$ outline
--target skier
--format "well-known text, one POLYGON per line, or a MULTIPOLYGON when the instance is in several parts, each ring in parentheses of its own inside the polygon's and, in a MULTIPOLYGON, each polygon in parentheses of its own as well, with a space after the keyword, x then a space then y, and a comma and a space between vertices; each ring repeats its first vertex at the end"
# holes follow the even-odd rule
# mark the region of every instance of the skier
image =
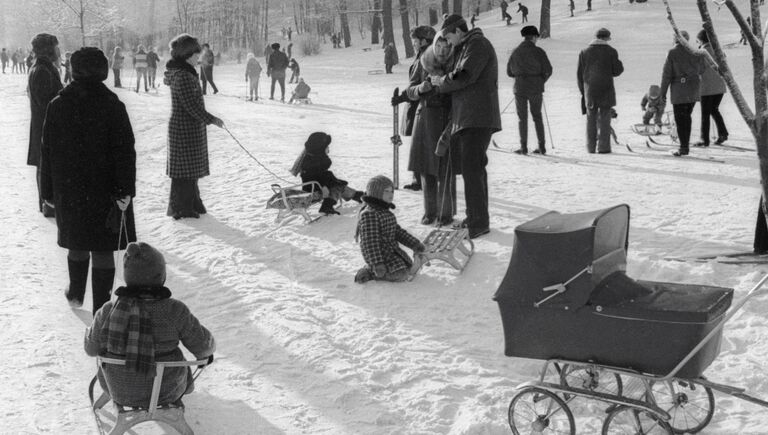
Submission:
POLYGON ((148 84, 147 69, 148 67, 147 54, 143 45, 139 45, 137 52, 133 57, 133 67, 135 68, 137 79, 136 91, 138 94, 142 78, 144 79, 144 84, 145 92, 148 92, 148 84))
POLYGON ((267 76, 272 78, 271 79, 270 100, 274 100, 275 84, 278 83, 281 89, 281 101, 284 102, 285 92, 285 78, 286 72, 285 72, 289 62, 286 54, 279 50, 281 45, 278 43, 273 43, 271 47, 273 51, 269 58, 267 72, 267 76))
POLYGON ((524 23, 528 21, 527 17, 528 15, 528 8, 521 3, 519 3, 517 12, 522 14, 521 24, 522 23, 524 23))
POLYGON ((355 238, 360 244, 362 255, 366 265, 358 270, 354 279, 356 283, 364 283, 371 280, 377 280, 395 282, 403 282, 409 278, 409 271, 413 264, 412 258, 398 245, 402 244, 412 249, 415 255, 425 250, 425 246, 416 238, 398 225, 395 215, 390 211, 396 207, 392 202, 394 195, 394 186, 392 181, 385 176, 379 175, 370 179, 367 184, 365 194, 362 198, 365 204, 359 215, 356 231, 355 238))
POLYGON ((300 67, 298 63, 295 59, 291 58, 288 67, 292 72, 291 76, 289 80, 289 83, 298 83, 300 75, 300 67))
POLYGON ((310 86, 306 84, 303 78, 300 78, 298 83, 294 90, 288 104, 292 104, 294 100, 305 100, 308 98, 310 90, 311 90, 310 86))
POLYGON ((122 51, 121 47, 117 46, 114 49, 112 59, 112 68, 114 79, 114 87, 121 88, 120 74, 123 64, 124 60, 124 56, 122 55, 122 51))
POLYGON ((155 90, 156 86, 155 82, 156 78, 157 66, 160 59, 155 51, 154 47, 149 47, 147 54, 147 76, 149 80, 149 87, 155 90))
POLYGON ((202 83, 202 94, 206 96, 207 90, 207 84, 210 83, 214 94, 218 93, 218 90, 213 80, 213 70, 215 58, 214 54, 210 48, 209 44, 206 43, 202 45, 202 52, 200 55, 200 79, 202 83))
POLYGON ((514 92, 517 113, 519 120, 520 148, 514 152, 525 155, 528 151, 527 144, 528 125, 527 121, 528 105, 530 104, 531 116, 533 120, 538 141, 538 148, 532 152, 539 154, 546 154, 544 125, 541 110, 543 102, 544 85, 553 72, 551 64, 544 50, 535 45, 540 35, 536 26, 524 26, 521 31, 524 41, 512 52, 507 65, 507 75, 515 79, 514 92))
POLYGON ((0 62, 2 65, 2 72, 3 74, 7 73, 5 71, 9 61, 9 56, 8 56, 6 48, 2 48, 2 51, 0 51, 0 62))
MULTIPOLYGON (((304 145, 304 149, 295 161, 291 171, 295 175, 300 175, 303 183, 315 181, 320 184, 327 193, 324 198, 319 211, 326 215, 340 214, 333 208, 339 200, 362 202, 363 192, 350 188, 347 181, 338 179, 330 169, 332 162, 328 155, 329 147, 332 137, 324 132, 313 132, 308 138, 304 145)), ((304 186, 305 190, 309 191, 312 186, 304 186)))
POLYGON ((253 53, 247 53, 247 61, 245 75, 246 82, 250 81, 248 101, 258 101, 259 95, 258 89, 260 76, 262 69, 255 56, 253 53))
POLYGON ((48 106, 43 135, 41 174, 42 196, 48 202, 55 204, 59 246, 68 250, 69 285, 64 293, 71 306, 80 307, 83 303, 89 267, 91 261, 92 313, 96 312, 110 298, 115 272, 113 251, 125 248, 128 242, 136 240, 132 200, 135 195, 136 157, 133 132, 124 104, 102 83, 108 76, 108 62, 102 51, 94 47, 86 47, 73 52, 71 59, 73 80, 48 106))
POLYGON ((657 132, 661 132, 662 116, 664 112, 665 102, 661 96, 660 87, 657 85, 650 85, 648 92, 644 96, 641 101, 641 108, 644 112, 642 120, 643 124, 648 125, 650 121, 652 117, 657 128, 657 132))
MULTIPOLYGON (((150 403, 156 361, 183 361, 185 357, 179 346, 179 341, 198 360, 207 358, 209 363, 213 361, 213 354, 216 347, 214 337, 198 320, 184 303, 171 297, 171 291, 164 286, 166 279, 166 265, 162 254, 150 245, 142 242, 129 244, 123 260, 125 285, 116 289, 117 300, 108 302, 96 314, 92 323, 85 331, 84 348, 87 355, 125 359, 125 365, 105 364, 99 367, 97 375, 102 389, 109 392, 113 401, 125 406, 146 408, 150 403)), ((187 367, 167 367, 163 372, 158 405, 181 404, 181 397, 194 391, 194 381, 187 367)))
MULTIPOLYGON (((695 143, 694 146, 708 146, 710 139, 710 116, 714 119, 717 129, 718 134, 715 144, 719 145, 725 142, 728 137, 728 131, 722 116, 719 110, 719 106, 726 91, 726 86, 724 81, 719 75, 717 71, 705 62, 705 69, 701 77, 700 95, 701 101, 701 118, 700 141, 695 143)), ((697 36, 700 44, 700 48, 707 51, 712 56, 714 56, 714 52, 710 44, 706 30, 702 29, 697 36)))

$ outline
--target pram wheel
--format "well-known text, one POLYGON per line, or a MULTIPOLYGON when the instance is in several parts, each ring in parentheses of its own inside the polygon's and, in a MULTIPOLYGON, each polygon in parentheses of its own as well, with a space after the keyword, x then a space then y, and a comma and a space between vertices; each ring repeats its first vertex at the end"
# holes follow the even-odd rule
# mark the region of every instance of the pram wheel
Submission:
POLYGON ((658 407, 669 413, 670 417, 669 423, 674 432, 691 434, 699 432, 711 421, 714 411, 714 397, 712 389, 688 380, 674 379, 670 381, 652 383, 651 387, 655 401, 658 407))
MULTIPOLYGON (((560 381, 562 385, 566 387, 585 390, 609 395, 618 397, 622 396, 623 384, 619 374, 593 366, 583 366, 564 364, 560 373, 560 381)), ((569 395, 565 395, 566 400, 569 395)))
POLYGON ((673 435, 673 431, 669 424, 660 419, 655 415, 647 411, 641 410, 626 406, 618 406, 613 409, 606 418, 603 425, 602 430, 602 435, 673 435))
POLYGON ((573 415, 566 403, 554 393, 543 389, 532 387, 526 387, 518 392, 509 404, 508 418, 510 427, 514 435, 527 434, 562 434, 575 435, 575 425, 573 415))

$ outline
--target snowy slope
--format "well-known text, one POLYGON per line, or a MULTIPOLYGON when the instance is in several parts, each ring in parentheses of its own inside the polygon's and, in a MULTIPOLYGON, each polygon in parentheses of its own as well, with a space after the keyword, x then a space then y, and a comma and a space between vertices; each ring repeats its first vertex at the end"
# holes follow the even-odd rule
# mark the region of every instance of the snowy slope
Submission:
MULTIPOLYGON (((632 208, 628 273, 635 278, 734 286, 739 297, 766 271, 764 266, 670 262, 664 258, 699 253, 750 249, 759 190, 756 154, 714 148, 692 152, 725 160, 726 164, 667 157, 647 149, 628 127, 640 119, 639 101, 649 84, 658 83, 665 54, 671 46, 671 32, 659 2, 641 4, 596 0, 593 11, 569 19, 565 2, 553 2, 553 39, 540 42, 555 67, 544 97, 553 140, 552 158, 519 157, 490 151, 491 234, 476 241, 476 254, 463 274, 434 263, 411 283, 354 285, 351 278, 363 261, 353 238, 357 207, 347 203, 338 215, 307 226, 297 220, 281 226, 274 224, 274 213, 263 208, 275 178, 250 158, 225 130, 208 129, 212 174, 199 183, 209 214, 198 220, 175 221, 165 216, 170 181, 165 176, 165 141, 170 102, 166 87, 148 95, 116 90, 128 107, 138 144, 137 231, 141 239, 163 250, 169 265, 168 287, 212 330, 218 342, 217 361, 199 379, 196 392, 186 398, 188 420, 198 434, 507 434, 506 408, 517 384, 536 377, 540 361, 506 358, 497 306, 491 299, 510 261, 514 227, 550 209, 573 213, 627 202, 632 208), (576 56, 601 25, 610 28, 627 72, 617 79, 617 134, 638 153, 615 147, 612 155, 586 155, 575 77, 576 56)), ((29 111, 23 76, 0 75, 0 128, 4 141, 0 154, 6 169, 0 173, 0 226, 4 248, 0 252, 0 342, 4 343, 0 419, 1 434, 54 433, 95 434, 85 390, 96 366, 82 351, 82 334, 91 309, 70 311, 60 291, 67 282, 65 251, 56 246, 56 224, 35 212, 34 169, 25 166, 29 111)), ((407 84, 408 59, 390 75, 368 73, 384 67, 382 50, 362 51, 362 43, 344 50, 326 49, 320 56, 299 59, 305 79, 313 87, 312 106, 289 106, 269 101, 245 103, 244 65, 227 64, 215 69, 220 95, 205 97, 209 111, 224 119, 229 130, 260 162, 281 177, 293 180, 287 171, 309 133, 320 130, 332 135, 333 172, 360 189, 373 174, 391 174, 391 89, 407 84)), ((721 355, 706 373, 713 380, 746 387, 759 397, 768 397, 765 356, 768 351, 767 297, 758 296, 727 326, 721 355)), ((703 434, 764 433, 768 414, 755 405, 718 395, 716 416, 703 434)), ((512 81, 503 73, 508 55, 519 42, 519 24, 506 28, 495 11, 483 14, 478 23, 496 46, 500 64, 500 100, 503 108, 512 98, 512 81)), ((399 223, 422 238, 431 229, 420 225, 421 196, 402 190, 395 193, 399 223)), ((747 48, 737 47, 726 52, 745 94, 751 95, 750 58, 747 48)), ((749 146, 749 134, 728 96, 722 107, 734 144, 749 146)), ((580 434, 598 432, 602 409, 585 406, 574 409, 580 434)), ((694 1, 674 1, 677 21, 694 35, 699 27, 694 1)), ((502 117, 504 130, 493 137, 501 146, 517 145, 517 118, 511 108, 502 117)), ((738 41, 738 30, 724 9, 712 12, 722 41, 738 41)), ((408 138, 401 152, 401 179, 406 180, 408 138)), ((538 18, 538 6, 530 1, 531 21, 538 18)), ((262 97, 269 91, 266 77, 262 77, 262 97)), ((694 118, 694 139, 699 125, 697 107, 694 118)), ((141 433, 161 433, 151 426, 141 433)))

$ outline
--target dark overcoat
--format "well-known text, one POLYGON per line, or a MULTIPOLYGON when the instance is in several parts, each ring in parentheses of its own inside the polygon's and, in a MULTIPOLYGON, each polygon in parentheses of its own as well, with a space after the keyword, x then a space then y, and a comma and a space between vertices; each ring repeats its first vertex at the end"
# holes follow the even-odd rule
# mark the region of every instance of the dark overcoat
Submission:
POLYGON ((127 237, 119 234, 119 212, 113 200, 127 196, 135 197, 136 157, 133 132, 124 104, 102 82, 88 83, 73 81, 49 104, 43 132, 41 179, 41 193, 43 198, 55 203, 58 232, 58 244, 63 248, 86 251, 118 251, 118 238, 120 242, 119 249, 125 249, 127 242, 136 240, 133 212, 133 200, 126 211, 126 223, 127 237))
POLYGON ((501 122, 498 95, 498 63, 495 49, 478 27, 469 31, 454 49, 455 57, 455 64, 453 69, 437 89, 439 93, 451 94, 451 133, 455 135, 465 128, 487 128, 493 133, 501 130, 501 122))
POLYGON ((579 54, 577 77, 579 91, 585 98, 586 107, 596 107, 609 108, 616 105, 616 97, 614 83, 614 78, 622 74, 624 70, 623 63, 619 60, 617 51, 603 40, 597 39, 579 54))
POLYGON ((538 95, 544 93, 544 84, 552 74, 553 69, 545 51, 541 48, 536 46, 532 41, 525 40, 511 53, 507 66, 507 75, 515 79, 513 91, 515 95, 532 96, 538 95))
POLYGON ((376 198, 363 196, 363 200, 366 204, 359 217, 357 231, 364 261, 372 269, 381 264, 386 265, 386 273, 393 273, 410 268, 413 264, 411 258, 398 244, 402 244, 412 249, 421 246, 421 242, 398 225, 395 216, 390 210, 394 206, 376 198))
POLYGON ((30 69, 28 79, 28 91, 31 111, 30 132, 28 151, 27 164, 32 166, 36 166, 40 165, 42 131, 47 105, 57 94, 62 89, 62 85, 58 69, 53 66, 52 62, 45 58, 38 58, 34 66, 30 69))
POLYGON ((681 104, 694 103, 700 100, 700 75, 705 71, 705 62, 703 56, 689 52, 681 44, 677 44, 668 53, 663 69, 661 84, 661 95, 665 98, 669 88, 671 96, 670 100, 672 104, 681 104))
MULTIPOLYGON (((717 71, 705 60, 705 67, 704 71, 701 75, 700 94, 702 96, 719 95, 725 93, 727 89, 724 81, 717 71)), ((714 57, 714 51, 709 43, 704 43, 702 48, 707 51, 710 55, 714 57)))
POLYGON ((206 111, 201 87, 195 69, 185 61, 171 60, 166 67, 164 82, 171 90, 172 107, 168 130, 167 165, 166 173, 170 178, 197 179, 210 175, 207 140, 207 125, 213 123, 215 117, 206 111))
POLYGON ((285 78, 285 72, 288 66, 289 62, 286 54, 281 51, 276 50, 269 56, 268 65, 268 75, 275 78, 285 78))

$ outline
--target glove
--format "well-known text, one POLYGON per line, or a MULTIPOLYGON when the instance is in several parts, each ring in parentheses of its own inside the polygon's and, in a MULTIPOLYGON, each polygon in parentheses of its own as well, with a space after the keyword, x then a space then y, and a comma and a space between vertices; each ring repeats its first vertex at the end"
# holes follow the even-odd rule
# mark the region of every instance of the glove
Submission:
POLYGON ((212 124, 220 128, 224 128, 224 123, 220 118, 216 117, 213 118, 212 124))
POLYGON ((129 195, 124 196, 126 197, 120 198, 115 200, 115 202, 120 211, 124 211, 127 209, 131 202, 131 196, 129 195))
POLYGON ((391 99, 391 104, 392 106, 396 106, 400 104, 401 103, 409 101, 409 99, 406 91, 402 91, 399 96, 393 96, 391 99))
POLYGON ((423 253, 424 252, 426 248, 424 244, 423 243, 419 243, 413 250, 415 254, 423 253))
POLYGON ((373 273, 376 277, 380 278, 385 276, 387 271, 386 266, 387 265, 382 264, 378 264, 373 267, 373 273))
POLYGON ((419 94, 422 95, 430 92, 433 88, 431 81, 427 80, 425 80, 419 85, 417 89, 419 94))

